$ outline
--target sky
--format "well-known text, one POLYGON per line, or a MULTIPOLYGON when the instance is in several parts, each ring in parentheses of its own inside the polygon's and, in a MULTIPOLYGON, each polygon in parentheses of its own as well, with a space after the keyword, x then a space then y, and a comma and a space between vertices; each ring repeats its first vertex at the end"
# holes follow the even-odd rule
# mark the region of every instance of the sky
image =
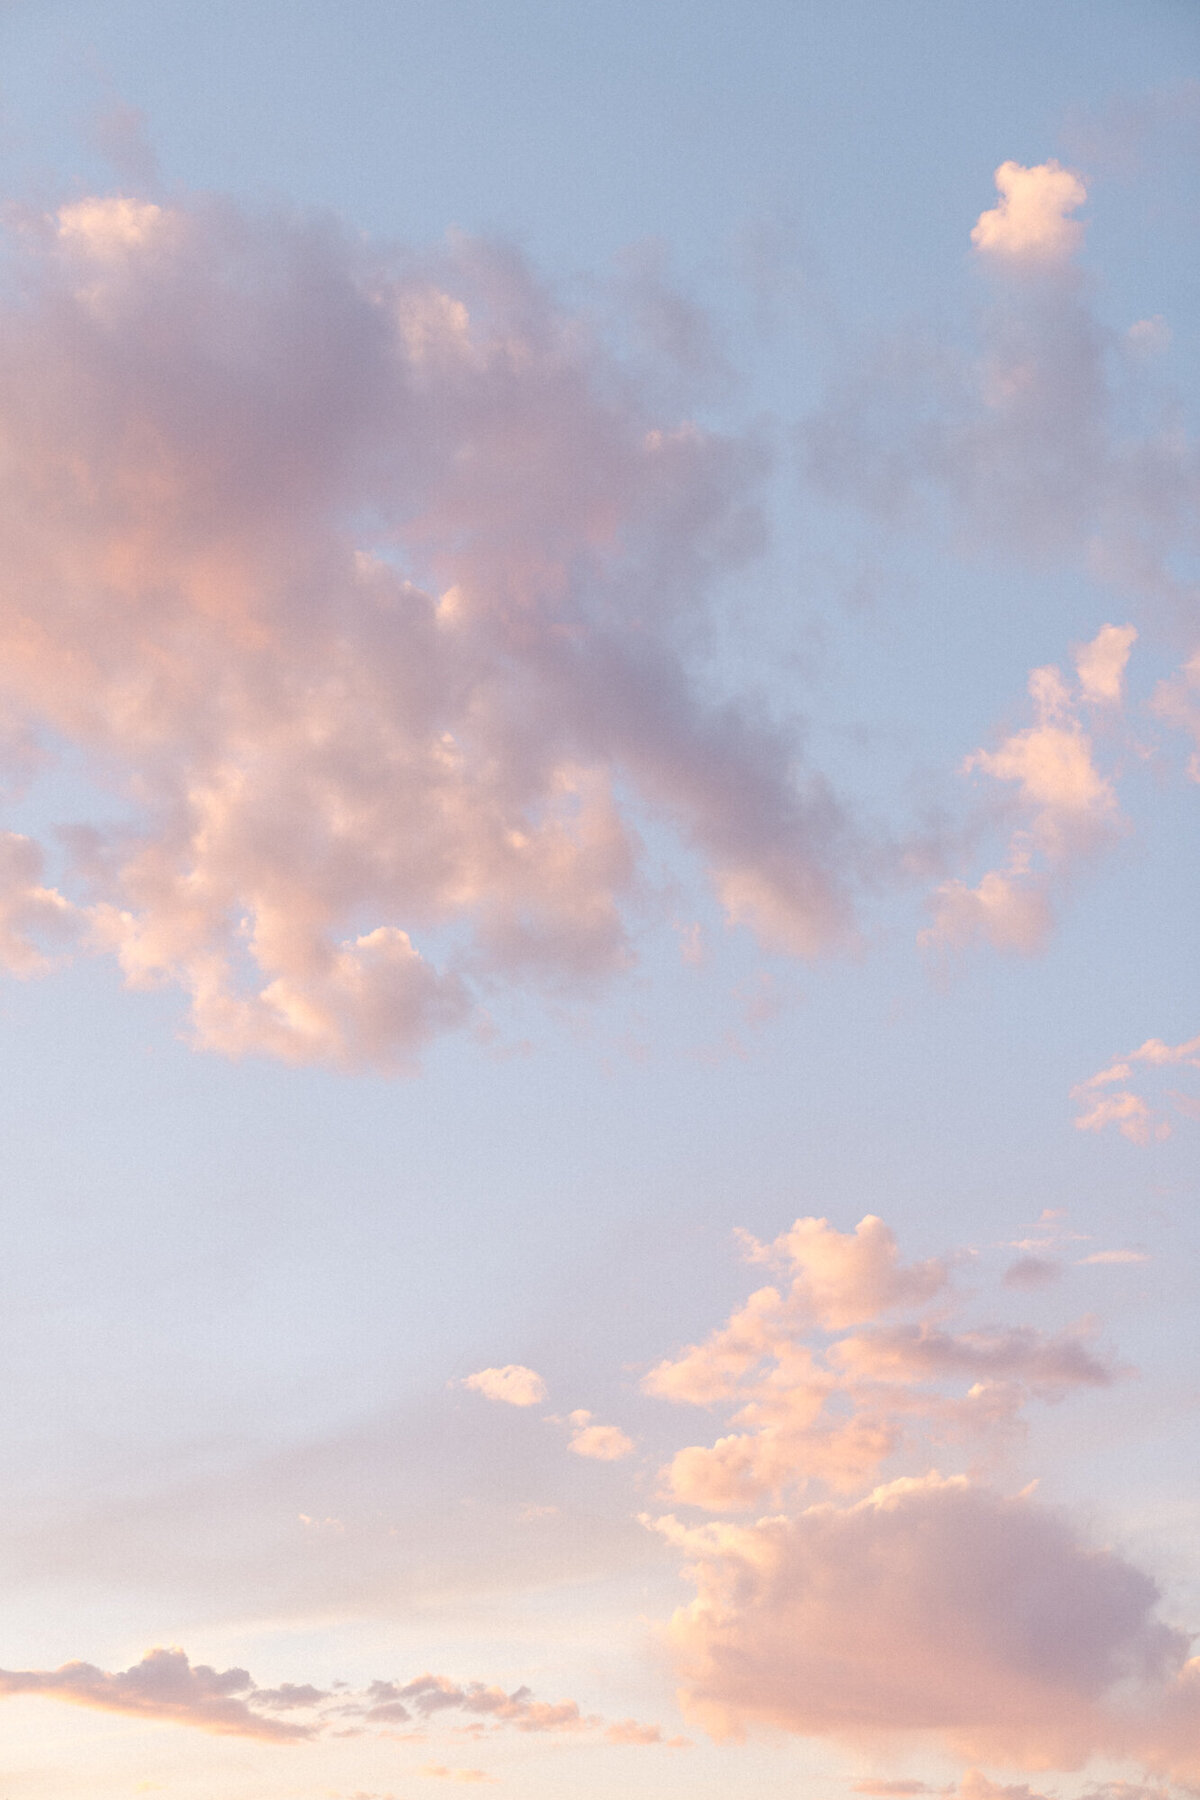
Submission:
POLYGON ((0 1800, 414 1800, 465 1784, 523 1800, 904 1800, 1180 1800, 1200 1786, 1200 1508, 1196 1502, 1200 1104, 1200 504, 1200 17, 1192 4, 604 0, 325 1, 9 0, 0 6, 0 1106, 3 1152, 0 1800))

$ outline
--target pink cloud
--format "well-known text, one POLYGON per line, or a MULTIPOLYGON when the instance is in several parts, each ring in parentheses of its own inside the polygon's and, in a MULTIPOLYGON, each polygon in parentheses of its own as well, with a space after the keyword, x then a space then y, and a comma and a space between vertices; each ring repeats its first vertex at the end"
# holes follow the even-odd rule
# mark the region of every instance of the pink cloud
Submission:
POLYGON ((802 1218, 770 1245, 764 1246, 747 1237, 743 1239, 752 1260, 789 1262, 796 1273, 791 1292, 792 1304, 806 1310, 816 1323, 831 1330, 874 1318, 897 1308, 919 1304, 935 1295, 947 1283, 947 1266, 937 1259, 910 1265, 902 1264, 893 1233, 880 1218, 867 1214, 851 1233, 840 1233, 824 1219, 802 1218))
POLYGON ((751 1260, 788 1262, 795 1274, 789 1289, 759 1288, 708 1340, 653 1368, 643 1382, 646 1392, 680 1404, 725 1409, 733 1427, 710 1443, 687 1445, 676 1452, 660 1474, 660 1490, 670 1501, 717 1512, 749 1509, 820 1483, 833 1493, 854 1493, 877 1482, 882 1466, 924 1431, 939 1442, 1004 1437, 1016 1429, 1023 1409, 1030 1400, 1053 1401, 1076 1387, 1108 1385, 1116 1373, 1078 1330, 1050 1334, 1027 1327, 971 1326, 953 1330, 946 1320, 956 1309, 945 1259, 903 1264, 893 1235, 880 1219, 868 1215, 853 1233, 838 1233, 825 1220, 803 1219, 768 1247, 747 1238, 751 1260), (916 1316, 885 1323, 896 1310, 916 1316), (927 1316, 935 1303, 942 1317, 927 1316))
POLYGON ((1119 1556, 1086 1543, 1059 1514, 1028 1497, 1006 1498, 965 1480, 931 1475, 894 1481, 850 1507, 827 1503, 750 1526, 712 1524, 690 1529, 668 1518, 658 1528, 687 1558, 698 1597, 672 1619, 667 1635, 688 1712, 717 1737, 739 1737, 755 1724, 860 1743, 874 1734, 923 1734, 959 1754, 1028 1766, 1079 1767, 1096 1750, 1161 1756, 1154 1744, 1176 1733, 1175 1714, 1192 1718, 1185 1636, 1157 1620, 1155 1584, 1119 1556))
POLYGON ((588 985, 630 965, 629 907, 646 899, 629 794, 697 853, 729 916, 791 954, 819 955, 851 935, 842 816, 822 783, 800 769, 794 737, 746 703, 708 700, 693 651, 712 584, 756 548, 761 450, 646 406, 621 362, 586 321, 561 310, 511 252, 461 239, 435 258, 376 251, 331 219, 247 214, 216 198, 160 204, 124 195, 76 199, 52 216, 25 215, 13 232, 22 271, 0 319, 0 403, 10 444, 0 488, 7 557, 0 589, 0 667, 21 721, 77 748, 127 807, 124 823, 76 830, 70 902, 43 888, 30 850, 10 904, 9 960, 32 969, 29 937, 86 899, 91 947, 116 956, 130 985, 177 984, 188 993, 195 1041, 221 1052, 404 1070, 430 1038, 478 1018, 480 984, 588 985))
MULTIPOLYGON (((1173 1127, 1161 1111, 1155 1110, 1143 1095, 1124 1085, 1113 1094, 1102 1091, 1119 1083, 1129 1083, 1134 1077, 1134 1064, 1155 1068, 1183 1067, 1200 1068, 1200 1036, 1172 1046, 1153 1037, 1071 1089, 1071 1097, 1081 1107, 1074 1123, 1079 1130, 1099 1132, 1112 1124, 1134 1144, 1143 1145, 1168 1137, 1173 1127)), ((1183 1116, 1195 1116, 1197 1103, 1192 1096, 1172 1091, 1169 1097, 1183 1116)))
POLYGON ((541 1403, 546 1397, 546 1388, 542 1377, 533 1370, 523 1365, 510 1364, 481 1370, 463 1379, 463 1386, 492 1400, 520 1407, 526 1407, 541 1403))
POLYGON ((582 1411, 571 1415, 573 1430, 569 1445, 572 1452, 587 1459, 605 1461, 621 1460, 631 1454, 635 1448, 633 1442, 619 1427, 590 1423, 591 1414, 582 1411))
POLYGON ((1075 651, 1081 686, 1073 692, 1056 666, 1033 669, 1028 682, 1036 723, 1009 735, 995 750, 980 749, 967 758, 963 772, 977 771, 1016 788, 1012 806, 1020 821, 1010 836, 1005 867, 989 870, 973 888, 957 877, 941 884, 930 900, 934 923, 919 935, 922 946, 934 950, 959 949, 980 938, 998 949, 1029 954, 1043 947, 1052 925, 1052 896, 1081 862, 1116 839, 1123 826, 1115 788, 1095 764, 1093 743, 1079 713, 1084 702, 1115 707, 1122 696, 1121 677, 1136 630, 1105 625, 1094 640, 1075 651))
POLYGON ((1067 259, 1079 248, 1083 237, 1083 224, 1068 217, 1084 203, 1087 197, 1083 180, 1054 161, 1025 168, 1010 159, 996 169, 995 180, 1000 199, 997 207, 982 214, 970 235, 980 253, 998 257, 1051 263, 1067 259))

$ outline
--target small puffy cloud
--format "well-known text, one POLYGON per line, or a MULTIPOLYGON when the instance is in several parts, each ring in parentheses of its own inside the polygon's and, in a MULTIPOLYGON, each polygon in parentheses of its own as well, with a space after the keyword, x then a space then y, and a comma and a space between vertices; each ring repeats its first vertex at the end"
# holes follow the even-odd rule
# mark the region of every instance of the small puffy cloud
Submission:
POLYGON ((464 1378, 462 1385, 492 1400, 519 1407, 529 1407, 543 1402, 546 1397, 546 1387, 542 1377, 533 1370, 522 1365, 511 1364, 482 1370, 464 1378))
MULTIPOLYGON (((1096 830, 1107 827, 1117 812, 1116 796, 1110 783, 1095 768, 1090 740, 1082 729, 1070 695, 1057 668, 1046 667, 1033 670, 1028 683, 1037 716, 1035 725, 1012 735, 993 752, 980 750, 966 760, 966 770, 978 769, 998 780, 1017 784, 1019 799, 1032 813, 1031 831, 1037 845, 1051 855, 1061 855, 1079 836, 1087 841, 1096 830)), ((1099 639, 1079 654, 1084 667, 1091 669, 1086 657, 1096 650, 1099 639)), ((1100 657, 1100 667, 1110 675, 1108 664, 1100 657)))
POLYGON ((1053 920, 1049 899, 1041 882, 1030 878, 1030 857, 1020 849, 1005 870, 988 870, 973 888, 957 877, 940 884, 929 902, 934 922, 920 933, 917 940, 924 949, 962 949, 980 940, 1001 951, 1031 954, 1041 949, 1048 939, 1053 920))
POLYGON ((996 208, 983 212, 971 233, 972 244, 985 255, 1031 263, 1060 263, 1069 258, 1082 243, 1084 225, 1068 217, 1087 201, 1086 187, 1080 177, 1054 161, 1026 168, 1011 160, 996 169, 995 180, 1000 199, 996 208))
POLYGON ((577 1428, 570 1439, 569 1448, 576 1454, 586 1458, 603 1461, 613 1461, 622 1459, 633 1453, 634 1443, 622 1430, 614 1426, 584 1424, 577 1428))
POLYGON ((1077 649, 1074 656, 1083 698, 1091 702, 1117 704, 1123 699, 1125 670, 1132 647, 1139 634, 1132 625, 1121 627, 1106 624, 1092 641, 1077 649))
POLYGON ((0 1671, 0 1695, 38 1694, 89 1708, 192 1726, 214 1734, 246 1737, 279 1743, 291 1743, 313 1737, 316 1726, 282 1721, 257 1711, 260 1704, 269 1711, 312 1705, 326 1696, 316 1689, 271 1690, 260 1698, 248 1673, 240 1668, 219 1672, 205 1665, 191 1665, 183 1650, 156 1648, 128 1670, 111 1674, 83 1662, 69 1663, 54 1671, 0 1671))

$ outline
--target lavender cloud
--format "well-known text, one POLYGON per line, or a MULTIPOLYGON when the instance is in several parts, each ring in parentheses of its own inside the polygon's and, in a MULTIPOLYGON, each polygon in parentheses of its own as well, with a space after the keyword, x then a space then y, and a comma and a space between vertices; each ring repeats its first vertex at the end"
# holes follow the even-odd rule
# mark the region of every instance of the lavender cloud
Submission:
POLYGON ((738 701, 707 697, 699 675, 707 593, 757 545, 758 447, 655 412, 586 319, 564 310, 509 250, 460 239, 430 258, 372 248, 330 219, 247 213, 217 198, 156 203, 124 195, 78 199, 52 215, 12 214, 0 357, 0 524, 7 546, 0 601, 4 685, 25 725, 82 749, 95 776, 124 799, 126 822, 75 832, 76 891, 43 890, 33 848, 15 873, 6 958, 26 973, 37 963, 36 931, 83 905, 91 947, 116 955, 130 984, 176 983, 188 993, 196 1042, 225 1053, 403 1069, 429 1039, 476 1016, 481 984, 595 982, 628 964, 641 857, 629 793, 697 850, 728 916, 790 954, 821 954, 850 933, 840 811, 821 781, 801 766, 795 739, 738 701))

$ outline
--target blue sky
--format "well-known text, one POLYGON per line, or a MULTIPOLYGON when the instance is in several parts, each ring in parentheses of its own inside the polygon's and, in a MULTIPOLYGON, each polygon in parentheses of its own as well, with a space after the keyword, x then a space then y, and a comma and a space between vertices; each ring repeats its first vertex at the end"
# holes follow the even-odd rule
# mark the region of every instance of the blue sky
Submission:
POLYGON ((399 1799, 460 1779, 527 1796, 948 1791, 970 1800, 1161 1794, 1200 1779, 1200 1699, 1174 1630, 1195 1630, 1196 882, 1196 241, 1200 34, 1192 6, 562 4, 62 5, 0 6, 0 143, 5 182, 0 514, 5 781, 0 1052, 6 1210, 3 1566, 4 1793, 399 1799), (953 1597, 1003 1718, 975 1717, 921 1633, 925 1590, 897 1598, 886 1659, 841 1575, 863 1519, 945 1533, 945 1555, 1072 1600, 1109 1663, 1043 1623, 1018 1645, 983 1573, 953 1597), (684 1354, 733 1319, 758 1359, 705 1387, 684 1354), (777 1649, 844 1634, 842 1681, 777 1649), (512 1366, 540 1384, 528 1406, 465 1380, 512 1366), (775 1573, 752 1607, 721 1586, 738 1556, 775 1573), (1120 1563, 1111 1589, 1069 1587, 1096 1544, 1120 1563), (821 1462, 860 1414, 885 1450, 821 1462), (782 1297, 753 1332, 738 1309, 766 1282, 782 1297), (435 1705, 408 1684, 428 1669, 466 1696, 435 1705), (692 1405, 670 1405, 650 1372, 669 1363, 692 1405), (290 1681, 320 1694, 290 1710, 269 1696, 290 1681), (1115 1671, 1144 1660, 1136 1713, 1115 1671), (209 1692, 195 1667, 253 1671, 209 1692), (715 1504, 734 1454, 745 1492, 715 1504), (782 1240, 801 1217, 839 1234, 782 1240), (674 1513, 687 1542, 639 1524, 674 1513), (810 1539, 830 1527, 822 1589, 810 1539), (895 1241, 851 1235, 875 1214, 895 1241), (903 1271, 943 1258, 933 1286, 903 1271))

